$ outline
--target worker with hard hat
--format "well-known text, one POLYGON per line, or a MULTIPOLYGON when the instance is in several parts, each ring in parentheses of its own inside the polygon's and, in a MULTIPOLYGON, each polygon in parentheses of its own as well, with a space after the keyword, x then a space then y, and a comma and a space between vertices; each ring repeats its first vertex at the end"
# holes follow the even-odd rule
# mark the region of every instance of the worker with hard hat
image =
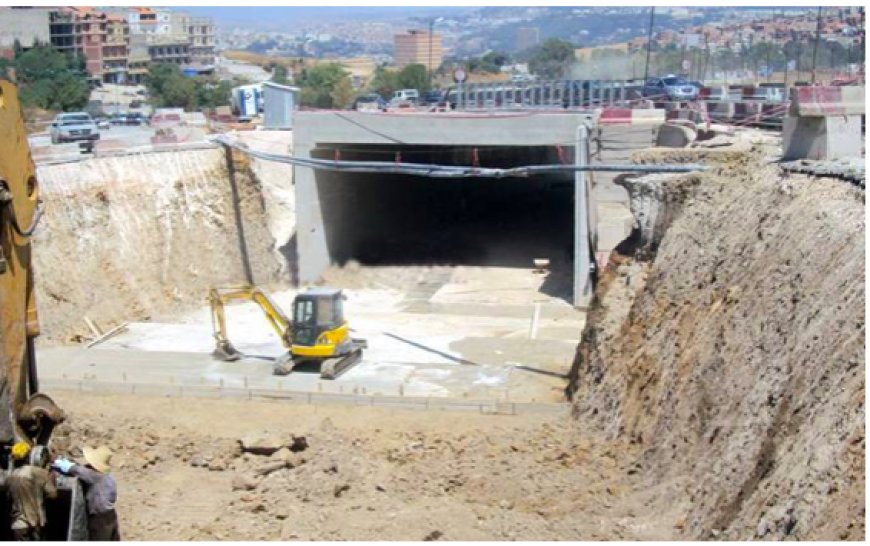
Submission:
POLYGON ((14 468, 9 474, 6 482, 11 508, 11 529, 15 540, 40 540, 47 521, 45 509, 45 498, 56 498, 57 490, 53 474, 45 468, 30 463, 31 446, 25 442, 21 441, 14 444, 11 450, 11 455, 14 468))
POLYGON ((112 456, 111 450, 105 446, 100 446, 94 449, 87 447, 83 448, 83 453, 86 465, 77 464, 63 457, 56 459, 52 466, 65 474, 78 477, 84 484, 86 488, 85 497, 88 513, 88 520, 89 540, 98 541, 120 541, 120 536, 118 519, 115 507, 117 496, 117 489, 115 481, 110 472, 110 460, 112 456))

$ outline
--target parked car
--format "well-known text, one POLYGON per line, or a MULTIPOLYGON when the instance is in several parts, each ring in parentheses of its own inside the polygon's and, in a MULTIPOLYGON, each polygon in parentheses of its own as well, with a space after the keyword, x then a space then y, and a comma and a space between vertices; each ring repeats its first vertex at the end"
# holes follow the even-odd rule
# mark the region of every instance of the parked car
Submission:
POLYGON ((50 135, 52 144, 71 142, 92 142, 100 139, 99 129, 90 115, 85 112, 71 112, 58 114, 55 118, 50 127, 50 135))
POLYGON ((101 116, 94 119, 97 124, 97 127, 102 130, 111 128, 111 124, 109 119, 104 116, 101 116))
POLYGON ((444 105, 446 100, 445 93, 440 90, 432 90, 425 93, 420 101, 420 104, 432 106, 435 105, 444 105))
POLYGON ((148 124, 148 120, 142 113, 138 112, 131 112, 126 114, 126 125, 136 125, 140 126, 148 124))
POLYGON ((383 98, 378 93, 369 93, 371 94, 361 95, 355 99, 352 105, 352 110, 385 110, 387 105, 383 98))
POLYGON ((662 78, 656 77, 650 78, 646 81, 642 91, 643 96, 645 97, 675 101, 688 101, 695 100, 698 95, 699 89, 684 78, 678 76, 670 75, 662 78))
POLYGON ((126 125, 127 119, 126 114, 120 113, 116 113, 111 116, 110 123, 113 125, 126 125))

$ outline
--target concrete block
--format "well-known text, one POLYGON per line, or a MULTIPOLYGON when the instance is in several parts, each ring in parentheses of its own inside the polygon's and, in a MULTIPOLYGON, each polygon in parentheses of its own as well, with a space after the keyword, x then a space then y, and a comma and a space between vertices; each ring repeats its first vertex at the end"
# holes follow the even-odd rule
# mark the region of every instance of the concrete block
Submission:
POLYGON ((690 143, 694 141, 697 135, 696 131, 691 127, 676 123, 669 122, 659 127, 656 140, 656 146, 665 147, 681 148, 685 147, 690 143))
POLYGON ((792 99, 790 115, 797 116, 863 115, 865 112, 865 97, 864 86, 818 86, 814 87, 799 87, 792 90, 792 99))
POLYGON ((805 159, 828 160, 862 155, 863 139, 861 133, 861 115, 849 115, 848 116, 812 117, 786 116, 783 121, 783 160, 805 159))

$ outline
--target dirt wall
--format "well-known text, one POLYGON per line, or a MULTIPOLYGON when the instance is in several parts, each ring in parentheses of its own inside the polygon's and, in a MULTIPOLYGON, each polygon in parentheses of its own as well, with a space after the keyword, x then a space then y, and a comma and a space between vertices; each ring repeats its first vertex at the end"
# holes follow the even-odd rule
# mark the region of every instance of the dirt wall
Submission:
POLYGON ((658 248, 652 262, 635 261, 633 250, 614 258, 599 287, 597 304, 590 314, 572 376, 576 416, 611 437, 628 440, 644 449, 638 463, 647 489, 661 491, 655 504, 678 508, 674 528, 679 538, 744 540, 753 538, 864 539, 864 426, 865 254, 864 193, 841 181, 784 175, 752 154, 704 156, 714 168, 698 176, 652 178, 627 184, 646 231, 645 250, 658 248), (648 205, 655 196, 661 197, 655 208, 648 205))
MULTIPOLYGON (((38 167, 38 177, 46 212, 34 238, 35 273, 43 343, 75 340, 92 335, 83 318, 87 317, 105 331, 123 321, 152 319, 202 303, 210 286, 243 282, 244 278, 233 200, 223 150, 216 149, 143 154, 109 158, 94 158, 75 163, 38 167)), ((239 162, 237 181, 240 213, 250 263, 257 283, 277 281, 281 266, 273 253, 274 239, 269 231, 261 189, 244 162, 239 162)))

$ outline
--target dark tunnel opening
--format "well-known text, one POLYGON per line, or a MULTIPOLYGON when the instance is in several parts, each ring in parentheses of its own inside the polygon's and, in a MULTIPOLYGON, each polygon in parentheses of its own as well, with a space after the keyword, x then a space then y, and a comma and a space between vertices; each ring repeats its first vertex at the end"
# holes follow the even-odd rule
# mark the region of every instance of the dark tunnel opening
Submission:
MULTIPOLYGON (((573 174, 565 174, 503 179, 481 178, 444 179, 393 173, 343 173, 321 170, 316 172, 316 181, 331 262, 342 266, 352 259, 364 265, 463 265, 531 268, 535 258, 549 258, 552 268, 565 269, 571 264, 573 249, 574 197, 573 174)), ((551 147, 485 147, 381 146, 321 145, 311 153, 313 157, 360 161, 394 161, 505 168, 525 165, 556 163, 574 155, 570 148, 564 151, 551 147)))

